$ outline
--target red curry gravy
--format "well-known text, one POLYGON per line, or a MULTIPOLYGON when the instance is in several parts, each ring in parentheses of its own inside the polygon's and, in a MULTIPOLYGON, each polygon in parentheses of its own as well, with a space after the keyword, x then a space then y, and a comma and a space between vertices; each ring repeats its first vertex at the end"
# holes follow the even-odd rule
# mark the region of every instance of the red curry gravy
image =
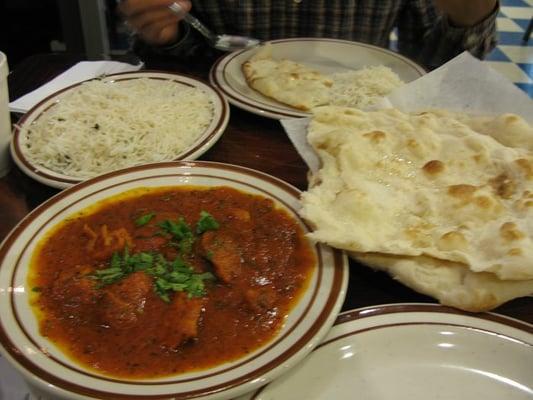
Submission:
POLYGON ((35 294, 32 303, 39 320, 41 334, 55 343, 69 356, 86 367, 111 376, 130 378, 151 378, 203 369, 243 357, 272 339, 298 297, 306 286, 316 264, 315 255, 297 222, 283 210, 276 208, 272 200, 226 187, 211 188, 187 186, 137 189, 106 200, 69 218, 58 225, 40 242, 32 260, 29 283, 35 294), (109 270, 113 257, 123 257, 126 251, 129 256, 141 253, 161 256, 168 260, 180 259, 198 274, 208 274, 213 278, 204 280, 203 294, 191 295, 185 292, 170 290, 165 301, 154 284, 156 278, 141 270, 130 273, 112 283, 103 285, 96 276, 96 271, 109 270), (173 237, 161 228, 166 223, 181 219, 192 229, 193 237, 188 243, 188 249, 173 242, 173 237), (219 226, 200 234, 194 229, 202 212, 208 212, 219 226))

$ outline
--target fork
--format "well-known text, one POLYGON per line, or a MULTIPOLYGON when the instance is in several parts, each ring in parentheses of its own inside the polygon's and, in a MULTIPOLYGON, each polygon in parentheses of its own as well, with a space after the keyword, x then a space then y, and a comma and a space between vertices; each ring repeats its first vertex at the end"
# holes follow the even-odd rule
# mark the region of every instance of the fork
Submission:
POLYGON ((229 35, 224 34, 220 35, 214 33, 195 17, 189 13, 184 13, 183 7, 182 7, 176 2, 172 2, 168 7, 173 13, 181 17, 190 25, 201 33, 208 41, 211 46, 219 50, 228 52, 229 51, 233 51, 250 48, 259 45, 261 42, 257 39, 245 36, 229 35))

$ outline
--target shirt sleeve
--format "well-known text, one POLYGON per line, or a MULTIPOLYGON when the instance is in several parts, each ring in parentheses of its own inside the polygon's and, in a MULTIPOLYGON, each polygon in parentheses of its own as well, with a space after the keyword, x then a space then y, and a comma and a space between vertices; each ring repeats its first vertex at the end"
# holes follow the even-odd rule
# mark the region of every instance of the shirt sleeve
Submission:
POLYGON ((492 50, 496 43, 496 18, 499 8, 498 3, 490 15, 476 25, 469 27, 459 27, 453 26, 445 15, 439 15, 430 1, 416 0, 410 0, 400 13, 397 26, 398 30, 398 51, 430 69, 436 68, 464 51, 468 51, 476 57, 482 58, 492 50))

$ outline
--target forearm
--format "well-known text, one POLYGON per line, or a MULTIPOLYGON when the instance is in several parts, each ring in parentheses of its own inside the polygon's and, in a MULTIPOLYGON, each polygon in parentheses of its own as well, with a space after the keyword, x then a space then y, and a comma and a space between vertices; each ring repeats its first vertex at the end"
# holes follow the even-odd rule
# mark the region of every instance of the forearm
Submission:
POLYGON ((451 24, 460 27, 469 27, 475 25, 487 17, 495 8, 498 2, 497 0, 435 0, 436 5, 441 12, 448 17, 451 24))
MULTIPOLYGON (((464 27, 456 25, 448 15, 443 15, 435 9, 435 3, 427 2, 425 7, 421 7, 419 0, 413 0, 410 7, 406 8, 399 18, 398 29, 399 42, 398 47, 401 52, 432 69, 442 64, 464 51, 468 51, 477 58, 482 58, 494 47, 496 39, 496 28, 495 24, 498 10, 498 2, 496 1, 493 9, 474 25, 464 27)), ((447 1, 448 5, 453 2, 447 1)))

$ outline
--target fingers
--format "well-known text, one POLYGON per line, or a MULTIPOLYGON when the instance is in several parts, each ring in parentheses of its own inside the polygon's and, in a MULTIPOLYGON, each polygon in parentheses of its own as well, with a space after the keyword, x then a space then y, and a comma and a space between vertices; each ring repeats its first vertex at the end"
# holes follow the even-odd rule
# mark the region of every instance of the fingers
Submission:
MULTIPOLYGON (((120 3, 119 9, 128 26, 133 30, 147 43, 157 45, 164 45, 176 40, 178 32, 177 24, 181 17, 172 12, 167 6, 174 1, 164 0, 125 0, 120 3)), ((177 1, 184 10, 184 14, 190 10, 192 4, 188 1, 182 0, 177 1)))
POLYGON ((178 19, 174 16, 169 18, 156 21, 145 26, 137 31, 138 35, 147 43, 158 45, 163 45, 171 43, 177 39, 178 33, 178 19))
POLYGON ((150 9, 143 13, 135 14, 127 19, 129 25, 135 29, 139 32, 146 29, 151 25, 159 25, 169 23, 176 24, 179 19, 176 15, 169 11, 164 8, 158 8, 156 9, 150 9))

